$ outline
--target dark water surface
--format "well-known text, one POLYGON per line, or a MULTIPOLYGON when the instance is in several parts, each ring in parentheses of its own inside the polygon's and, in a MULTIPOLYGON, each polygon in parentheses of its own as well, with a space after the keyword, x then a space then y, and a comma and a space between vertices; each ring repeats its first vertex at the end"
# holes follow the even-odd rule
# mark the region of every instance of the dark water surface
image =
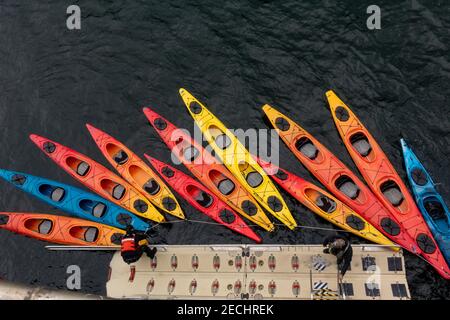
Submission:
MULTIPOLYGON (((180 127, 193 131, 193 123, 178 95, 178 89, 183 86, 206 103, 229 128, 267 128, 260 106, 269 102, 296 120, 351 166, 355 168, 336 131, 324 95, 326 90, 333 89, 349 104, 376 138, 401 175, 405 179, 399 139, 405 137, 440 186, 443 197, 449 200, 450 130, 449 84, 450 6, 449 1, 376 1, 382 10, 382 29, 377 31, 366 30, 366 1, 220 1, 198 4, 193 1, 74 1, 82 10, 82 27, 78 32, 66 29, 66 8, 70 3, 58 1, 22 1, 2 0, 0 4, 0 118, 1 138, 0 167, 27 172, 75 185, 79 185, 41 153, 27 138, 33 132, 52 138, 106 164, 84 126, 87 121, 108 132, 126 144, 138 154, 146 153, 168 162, 171 154, 147 122, 141 111, 142 106, 149 105, 180 127)), ((103 293, 110 255, 106 253, 47 252, 42 242, 0 231, 0 277, 13 281, 59 287, 65 287, 67 265, 78 264, 82 269, 83 291, 103 293)), ((243 239, 223 228, 190 223, 159 229, 161 241, 171 244, 239 243, 243 239)), ((407 272, 412 294, 415 298, 450 298, 450 286, 422 261, 407 254, 407 272)), ((58 212, 0 181, 0 208, 4 211, 58 212)), ((328 232, 304 229, 294 232, 279 227, 274 234, 261 233, 265 243, 296 244, 319 243, 328 232)), ((333 228, 285 194, 287 202, 301 225, 333 228)), ((314 180, 282 144, 282 166, 309 179, 314 180)), ((201 219, 200 215, 180 200, 188 217, 201 219)))

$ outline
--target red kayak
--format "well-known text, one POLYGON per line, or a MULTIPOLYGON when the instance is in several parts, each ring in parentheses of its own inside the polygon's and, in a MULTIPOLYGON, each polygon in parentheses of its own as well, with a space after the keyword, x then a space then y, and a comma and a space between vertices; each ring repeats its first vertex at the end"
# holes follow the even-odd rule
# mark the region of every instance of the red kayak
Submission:
POLYGON ((32 134, 30 138, 42 151, 56 163, 73 177, 98 194, 137 215, 157 222, 161 222, 165 220, 164 218, 150 202, 132 186, 100 164, 80 153, 47 138, 32 134))
POLYGON ((145 156, 156 170, 170 186, 195 208, 211 218, 215 221, 259 243, 261 242, 261 239, 230 207, 207 189, 201 184, 192 178, 180 171, 168 165, 145 154, 145 156))
POLYGON ((258 225, 268 231, 274 231, 274 226, 268 218, 258 203, 228 170, 225 166, 218 161, 212 154, 201 146, 190 134, 179 128, 149 108, 144 108, 143 110, 150 123, 178 160, 184 164, 189 169, 192 174, 217 196, 234 210, 252 222, 258 225))

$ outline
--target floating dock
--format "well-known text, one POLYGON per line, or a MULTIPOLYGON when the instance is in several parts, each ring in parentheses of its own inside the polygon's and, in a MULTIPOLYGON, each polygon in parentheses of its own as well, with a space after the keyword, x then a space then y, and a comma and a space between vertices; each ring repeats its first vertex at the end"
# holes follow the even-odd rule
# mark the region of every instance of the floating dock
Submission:
POLYGON ((410 299, 402 251, 394 251, 387 247, 372 245, 354 245, 352 263, 343 280, 339 282, 336 257, 323 253, 323 247, 318 245, 235 245, 171 246, 157 246, 158 252, 155 258, 151 260, 144 255, 135 265, 126 265, 117 251, 111 261, 109 280, 107 284, 107 297, 125 299, 286 299, 317 300, 330 299, 355 300, 401 300, 410 299))

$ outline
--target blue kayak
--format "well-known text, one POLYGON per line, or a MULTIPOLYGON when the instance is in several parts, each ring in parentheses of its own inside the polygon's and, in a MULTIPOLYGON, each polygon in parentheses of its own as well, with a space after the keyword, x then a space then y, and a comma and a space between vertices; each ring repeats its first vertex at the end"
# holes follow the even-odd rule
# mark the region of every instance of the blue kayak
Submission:
POLYGON ((441 196, 436 190, 434 182, 417 157, 402 138, 401 142, 406 170, 409 182, 417 204, 435 239, 446 259, 450 265, 450 213, 448 208, 441 196))
POLYGON ((73 216, 122 229, 125 229, 129 223, 137 230, 144 231, 149 228, 149 224, 129 212, 109 201, 101 197, 72 186, 47 179, 19 172, 0 169, 0 177, 9 182, 19 189, 23 190, 54 207, 68 213, 73 216))

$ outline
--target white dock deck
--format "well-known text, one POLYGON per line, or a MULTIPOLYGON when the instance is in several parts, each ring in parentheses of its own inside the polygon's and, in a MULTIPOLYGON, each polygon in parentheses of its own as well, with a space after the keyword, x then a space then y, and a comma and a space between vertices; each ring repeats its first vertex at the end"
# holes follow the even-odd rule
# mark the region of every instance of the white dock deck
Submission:
POLYGON ((207 246, 158 246, 158 252, 153 262, 145 256, 135 265, 129 266, 123 262, 118 251, 114 256, 110 265, 111 270, 110 279, 107 284, 107 296, 114 298, 145 299, 359 299, 363 300, 382 299, 387 300, 410 299, 402 251, 395 252, 388 248, 374 245, 353 246, 354 253, 351 268, 346 274, 342 283, 338 282, 336 260, 334 256, 323 254, 323 246, 299 245, 290 246, 276 245, 209 245, 207 246))

